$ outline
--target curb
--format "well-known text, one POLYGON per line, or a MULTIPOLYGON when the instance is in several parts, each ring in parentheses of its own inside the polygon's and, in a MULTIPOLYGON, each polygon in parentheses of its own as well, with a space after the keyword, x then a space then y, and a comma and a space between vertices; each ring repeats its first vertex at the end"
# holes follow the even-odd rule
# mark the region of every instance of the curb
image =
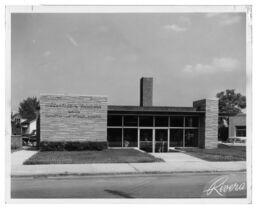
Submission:
POLYGON ((217 171, 219 170, 213 171, 176 171, 168 172, 154 171, 136 172, 132 172, 108 173, 110 172, 104 173, 105 172, 99 173, 68 173, 68 172, 53 174, 31 174, 29 175, 27 174, 11 175, 11 178, 31 178, 29 177, 38 178, 58 177, 77 176, 116 176, 135 175, 160 175, 184 173, 199 173, 197 174, 206 173, 215 173, 234 172, 246 172, 246 169, 241 169, 239 170, 229 170, 217 171))

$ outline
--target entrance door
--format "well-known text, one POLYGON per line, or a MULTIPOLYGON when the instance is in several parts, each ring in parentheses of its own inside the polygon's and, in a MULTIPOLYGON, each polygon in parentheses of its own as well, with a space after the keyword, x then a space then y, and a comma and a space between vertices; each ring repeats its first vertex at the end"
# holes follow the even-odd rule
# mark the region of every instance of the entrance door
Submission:
POLYGON ((152 152, 153 150, 153 130, 151 129, 142 129, 138 130, 140 131, 140 149, 147 152, 152 152))
POLYGON ((156 153, 163 152, 167 152, 168 148, 168 129, 155 129, 155 151, 156 153))
POLYGON ((170 137, 169 146, 172 147, 183 147, 184 145, 184 140, 183 129, 170 129, 170 137))

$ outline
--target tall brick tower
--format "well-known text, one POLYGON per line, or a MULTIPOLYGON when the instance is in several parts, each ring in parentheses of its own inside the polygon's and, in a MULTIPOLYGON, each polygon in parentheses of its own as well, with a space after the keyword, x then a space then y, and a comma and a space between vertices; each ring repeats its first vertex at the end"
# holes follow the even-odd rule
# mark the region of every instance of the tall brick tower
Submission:
POLYGON ((151 77, 142 77, 140 80, 140 106, 152 106, 153 102, 153 78, 151 77))

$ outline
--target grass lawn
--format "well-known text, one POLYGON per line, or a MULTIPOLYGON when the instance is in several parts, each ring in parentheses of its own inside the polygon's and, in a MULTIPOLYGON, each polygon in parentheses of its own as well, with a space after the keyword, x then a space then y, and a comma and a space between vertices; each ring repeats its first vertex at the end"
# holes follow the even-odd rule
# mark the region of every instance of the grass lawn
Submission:
POLYGON ((24 162, 25 165, 44 164, 78 164, 99 163, 129 163, 152 162, 162 162, 162 160, 151 155, 134 149, 108 149, 101 151, 45 151, 39 152, 24 162))
POLYGON ((11 153, 12 153, 22 150, 22 148, 19 148, 15 149, 11 149, 11 153))
POLYGON ((246 159, 246 147, 244 146, 229 146, 221 144, 221 145, 218 146, 218 148, 213 149, 209 149, 189 148, 180 148, 181 151, 182 149, 185 153, 198 158, 209 161, 245 161, 246 159))

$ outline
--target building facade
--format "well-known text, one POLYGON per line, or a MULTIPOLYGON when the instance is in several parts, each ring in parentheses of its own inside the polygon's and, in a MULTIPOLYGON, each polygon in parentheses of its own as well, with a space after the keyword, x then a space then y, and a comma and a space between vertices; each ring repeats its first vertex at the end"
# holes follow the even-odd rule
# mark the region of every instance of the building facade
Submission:
POLYGON ((41 113, 41 141, 54 142, 70 141, 91 142, 106 142, 109 148, 137 148, 149 152, 166 152, 170 149, 178 147, 216 148, 218 143, 218 100, 214 99, 204 99, 193 102, 192 107, 153 106, 153 78, 147 78, 143 77, 140 81, 140 106, 132 106, 107 105, 107 97, 83 96, 62 96, 44 95, 40 97, 41 113))
POLYGON ((122 106, 110 105, 108 106, 107 137, 109 147, 135 147, 148 152, 165 152, 174 147, 189 147, 212 148, 216 148, 218 142, 217 138, 218 128, 218 101, 214 99, 205 99, 193 102, 193 107, 179 107, 153 106, 153 78, 141 78, 140 83, 140 106, 122 106))

